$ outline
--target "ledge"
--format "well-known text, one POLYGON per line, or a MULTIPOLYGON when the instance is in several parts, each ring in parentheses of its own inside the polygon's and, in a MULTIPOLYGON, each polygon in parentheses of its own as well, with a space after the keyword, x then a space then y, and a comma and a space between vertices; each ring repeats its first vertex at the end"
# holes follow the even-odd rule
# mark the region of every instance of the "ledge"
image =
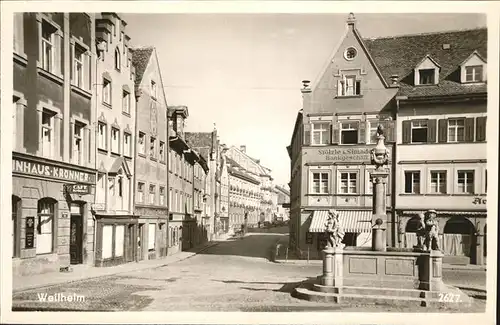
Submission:
POLYGON ((28 59, 26 54, 22 54, 15 52, 13 52, 13 59, 14 61, 19 63, 24 66, 27 66, 28 64, 28 59))
POLYGON ((92 93, 88 92, 88 91, 78 87, 72 84, 71 86, 71 90, 76 93, 77 93, 82 96, 88 99, 91 99, 92 97, 92 93))
POLYGON ((43 76, 48 79, 59 84, 59 85, 63 85, 64 82, 62 77, 60 76, 58 76, 48 71, 47 71, 40 67, 37 67, 37 71, 39 75, 43 76))

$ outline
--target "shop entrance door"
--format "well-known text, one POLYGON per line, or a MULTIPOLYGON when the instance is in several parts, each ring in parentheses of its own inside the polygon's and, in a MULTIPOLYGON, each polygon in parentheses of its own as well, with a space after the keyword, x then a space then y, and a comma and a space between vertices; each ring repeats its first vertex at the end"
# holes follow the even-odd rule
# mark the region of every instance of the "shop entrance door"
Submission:
POLYGON ((83 222, 82 209, 81 205, 76 204, 72 204, 70 208, 71 215, 70 222, 70 264, 83 264, 83 222))

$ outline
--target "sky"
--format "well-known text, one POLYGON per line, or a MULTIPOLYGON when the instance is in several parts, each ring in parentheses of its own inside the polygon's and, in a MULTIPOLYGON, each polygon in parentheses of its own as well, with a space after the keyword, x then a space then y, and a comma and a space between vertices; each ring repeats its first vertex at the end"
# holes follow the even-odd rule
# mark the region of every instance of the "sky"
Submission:
MULTIPOLYGON (((121 15, 127 23, 127 32, 131 39, 132 46, 152 46, 156 47, 168 105, 186 105, 190 113, 185 126, 187 132, 210 132, 216 126, 221 142, 229 146, 246 145, 246 150, 249 155, 260 160, 263 165, 271 169, 275 184, 288 184, 290 175, 290 161, 286 148, 290 142, 297 114, 302 107, 301 80, 316 80, 329 57, 345 31, 347 14, 129 14, 121 15)), ((478 14, 356 14, 357 28, 363 38, 486 27, 486 16, 478 14)))

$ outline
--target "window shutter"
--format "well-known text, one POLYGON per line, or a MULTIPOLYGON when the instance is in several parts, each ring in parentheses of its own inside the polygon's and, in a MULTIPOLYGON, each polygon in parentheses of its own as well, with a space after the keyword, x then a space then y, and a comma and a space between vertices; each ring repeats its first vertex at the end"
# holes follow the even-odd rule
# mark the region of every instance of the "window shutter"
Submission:
POLYGON ((436 143, 436 126, 437 122, 436 119, 430 119, 432 120, 428 120, 427 140, 428 143, 436 143))
POLYGON ((485 116, 481 117, 477 117, 476 120, 476 141, 485 141, 486 139, 486 121, 487 117, 485 116))
POLYGON ((411 141, 411 121, 407 120, 409 121, 403 121, 402 124, 403 132, 402 143, 410 143, 411 141))
POLYGON ((395 121, 391 120, 387 120, 384 124, 385 130, 385 134, 386 138, 385 141, 388 142, 395 142, 395 121))
POLYGON ((468 142, 473 142, 474 140, 474 118, 466 118, 465 121, 465 141, 468 142))
POLYGON ((339 142, 339 132, 340 130, 338 121, 337 123, 333 122, 331 125, 331 143, 334 144, 338 144, 339 142))
POLYGON ((358 143, 364 144, 365 142, 366 144, 366 131, 367 125, 366 121, 362 121, 358 123, 358 143))
POLYGON ((448 141, 447 136, 447 132, 448 120, 446 119, 440 119, 438 123, 438 142, 442 143, 448 141))
POLYGON ((304 145, 310 145, 311 143, 311 124, 306 123, 306 124, 303 125, 303 131, 304 137, 303 141, 304 145))
POLYGON ((342 81, 340 80, 338 80, 337 85, 337 96, 342 96, 342 81))

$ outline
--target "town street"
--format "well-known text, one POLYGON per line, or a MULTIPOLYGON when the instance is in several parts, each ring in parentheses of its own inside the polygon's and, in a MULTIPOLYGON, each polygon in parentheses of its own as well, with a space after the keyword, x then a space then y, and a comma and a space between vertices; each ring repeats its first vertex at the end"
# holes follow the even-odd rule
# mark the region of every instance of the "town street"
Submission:
MULTIPOLYGON (((293 298, 290 293, 299 282, 321 273, 321 265, 317 263, 305 265, 279 264, 270 261, 271 249, 277 241, 285 236, 283 229, 276 228, 270 232, 253 232, 243 238, 231 239, 222 242, 193 257, 166 266, 64 284, 41 289, 36 289, 14 294, 13 305, 16 310, 84 310, 107 311, 258 311, 329 311, 333 310, 354 311, 364 310, 371 311, 433 311, 419 307, 410 308, 391 306, 362 306, 356 305, 342 306, 313 303, 293 298), (39 295, 47 295, 84 296, 86 301, 68 302, 40 302, 39 295)), ((444 270, 444 281, 463 286, 485 287, 485 271, 444 270)), ((485 304, 484 300, 477 299, 471 311, 481 311, 485 304)))

